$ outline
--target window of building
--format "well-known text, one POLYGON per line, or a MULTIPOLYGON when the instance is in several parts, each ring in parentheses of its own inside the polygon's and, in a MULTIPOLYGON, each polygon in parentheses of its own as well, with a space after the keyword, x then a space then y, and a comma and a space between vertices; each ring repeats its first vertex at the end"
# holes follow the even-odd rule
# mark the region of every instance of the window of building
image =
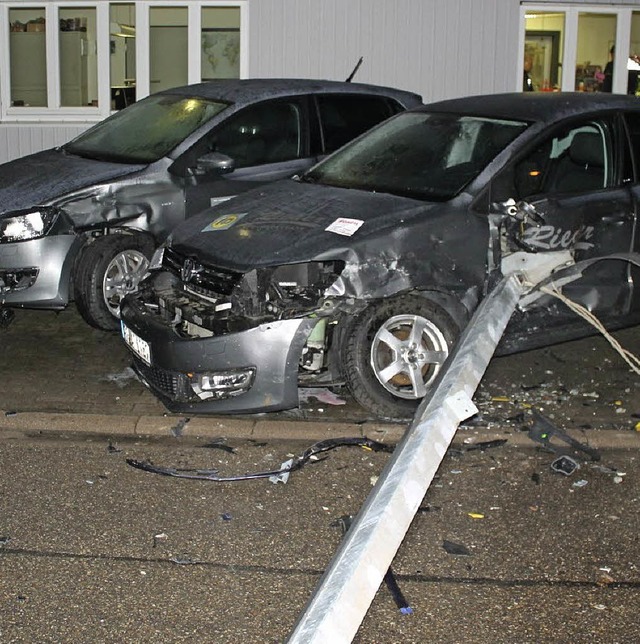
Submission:
POLYGON ((111 2, 72 0, 35 4, 25 7, 23 1, 4 2, 0 0, 0 33, 8 35, 0 38, 0 121, 41 120, 99 120, 147 95, 175 86, 218 78, 239 78, 246 75, 248 63, 245 39, 241 37, 246 20, 247 0, 188 0, 136 2, 111 2))
POLYGON ((45 8, 24 9, 14 8, 9 9, 9 59, 10 63, 9 84, 9 105, 19 107, 44 107, 48 106, 47 84, 46 25, 45 8))
POLYGON ((238 78, 240 70, 240 9, 236 7, 204 7, 201 14, 201 80, 205 81, 217 78, 238 78))
POLYGON ((61 107, 73 107, 98 106, 97 81, 97 51, 93 44, 97 42, 96 33, 96 12, 95 8, 80 7, 76 8, 64 8, 60 7, 58 17, 58 34, 60 101, 61 107))
POLYGON ((522 28, 521 37, 523 57, 518 74, 518 86, 524 91, 569 91, 635 93, 635 82, 637 74, 629 72, 640 71, 636 54, 640 54, 640 13, 631 11, 629 7, 610 5, 603 6, 591 5, 586 11, 575 4, 537 5, 527 3, 522 5, 522 28))
POLYGON ((135 7, 134 2, 119 4, 111 3, 109 18, 110 23, 109 44, 110 78, 110 93, 111 109, 121 109, 136 101, 136 44, 135 7))
POLYGON ((188 8, 176 6, 163 7, 151 7, 149 16, 150 28, 149 42, 150 94, 188 83, 188 8))

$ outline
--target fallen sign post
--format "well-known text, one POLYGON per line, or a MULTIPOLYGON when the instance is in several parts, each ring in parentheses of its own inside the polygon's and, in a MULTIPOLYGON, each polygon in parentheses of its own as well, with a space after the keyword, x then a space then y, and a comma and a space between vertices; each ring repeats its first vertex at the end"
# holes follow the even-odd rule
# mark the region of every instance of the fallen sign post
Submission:
POLYGON ((415 416, 357 516, 287 640, 291 644, 351 642, 357 631, 384 577, 461 422, 477 412, 472 397, 493 355, 519 299, 528 287, 519 275, 513 274, 503 278, 481 303, 467 326, 450 358, 447 368, 442 370, 437 381, 420 405, 415 416))

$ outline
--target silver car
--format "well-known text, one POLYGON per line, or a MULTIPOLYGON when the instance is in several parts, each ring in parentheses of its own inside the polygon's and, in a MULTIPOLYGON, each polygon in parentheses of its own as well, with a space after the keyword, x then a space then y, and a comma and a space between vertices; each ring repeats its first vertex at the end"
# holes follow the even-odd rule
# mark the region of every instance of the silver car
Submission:
POLYGON ((403 110, 422 104, 419 95, 399 90, 345 82, 281 79, 257 79, 249 80, 222 80, 168 90, 152 95, 109 117, 66 145, 0 165, 0 325, 10 323, 13 308, 62 309, 74 300, 86 322, 104 330, 117 330, 121 298, 136 289, 152 253, 179 221, 251 188, 300 173, 326 155, 379 122, 403 110))

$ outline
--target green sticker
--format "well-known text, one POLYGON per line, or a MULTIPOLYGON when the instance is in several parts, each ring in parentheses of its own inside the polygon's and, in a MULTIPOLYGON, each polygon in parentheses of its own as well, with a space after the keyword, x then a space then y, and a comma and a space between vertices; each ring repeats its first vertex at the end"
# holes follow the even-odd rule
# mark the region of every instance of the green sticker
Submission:
POLYGON ((218 217, 204 228, 201 232, 209 232, 222 230, 226 230, 233 226, 238 221, 244 217, 248 213, 239 213, 237 214, 230 214, 222 215, 218 217))

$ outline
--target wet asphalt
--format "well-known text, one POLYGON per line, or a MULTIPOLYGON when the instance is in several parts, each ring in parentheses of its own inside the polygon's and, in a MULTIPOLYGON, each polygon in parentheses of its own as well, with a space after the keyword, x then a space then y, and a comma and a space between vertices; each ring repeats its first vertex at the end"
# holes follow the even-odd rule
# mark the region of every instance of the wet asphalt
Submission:
MULTIPOLYGON (((390 455, 346 446, 292 474, 286 485, 265 480, 222 483, 165 477, 131 468, 126 458, 143 459, 182 468, 215 468, 228 475, 274 468, 307 445, 298 441, 226 441, 225 450, 204 439, 110 440, 100 437, 30 437, 5 432, 0 442, 0 641, 7 642, 284 642, 342 538, 336 519, 357 512, 390 455)), ((388 589, 381 587, 358 632, 356 642, 582 642, 633 643, 640 639, 637 614, 640 597, 639 551, 640 509, 638 449, 607 449, 598 465, 584 461, 576 474, 568 477, 551 471, 552 454, 507 443, 497 448, 467 451, 468 442, 448 453, 392 565, 399 584, 414 614, 401 615, 388 589)), ((474 439, 472 429, 463 436, 474 439)))
MULTIPOLYGON (((128 355, 117 336, 91 330, 72 309, 57 315, 49 312, 18 312, 15 324, 0 333, 0 642, 284 642, 340 541, 338 518, 358 511, 390 454, 342 446, 291 475, 287 484, 256 480, 228 483, 176 479, 133 469, 125 460, 130 457, 181 468, 206 468, 230 475, 271 469, 323 437, 361 433, 393 444, 405 426, 373 420, 340 389, 312 397, 297 410, 258 417, 189 419, 169 414, 128 371, 128 355)), ((460 429, 394 561, 393 570, 414 614, 401 616, 388 589, 381 587, 358 632, 357 642, 636 642, 640 640, 639 503, 640 381, 602 338, 592 338, 493 361, 476 395, 479 415, 460 429), (526 437, 530 409, 536 409, 583 442, 598 446, 602 459, 594 463, 582 452, 570 451, 580 467, 568 477, 550 469, 556 455, 526 437), (475 450, 484 440, 506 440, 475 450)), ((640 327, 615 334, 626 348, 640 354, 640 327)))

